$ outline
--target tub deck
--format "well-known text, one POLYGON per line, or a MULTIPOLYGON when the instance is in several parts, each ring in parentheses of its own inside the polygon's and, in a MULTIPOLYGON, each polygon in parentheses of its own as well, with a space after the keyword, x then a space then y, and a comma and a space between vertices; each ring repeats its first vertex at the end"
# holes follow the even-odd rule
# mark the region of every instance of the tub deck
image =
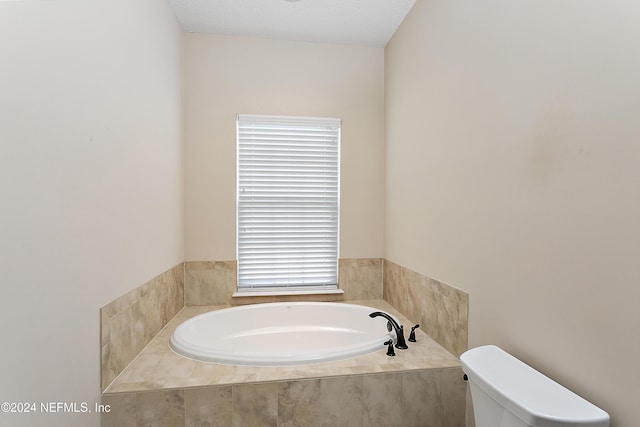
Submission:
MULTIPOLYGON (((416 330, 417 343, 408 343, 409 350, 396 350, 396 357, 386 356, 386 347, 381 344, 379 351, 349 359, 313 364, 285 366, 254 366, 228 365, 192 360, 178 355, 169 348, 169 339, 175 328, 188 318, 210 311, 230 307, 229 306, 188 306, 183 308, 104 391, 105 396, 121 393, 178 389, 198 387, 321 378, 382 373, 394 373, 421 370, 449 368, 460 368, 460 361, 419 329, 416 330)), ((392 314, 404 325, 407 340, 410 328, 414 324, 383 300, 355 300, 346 302, 370 306, 392 314)))

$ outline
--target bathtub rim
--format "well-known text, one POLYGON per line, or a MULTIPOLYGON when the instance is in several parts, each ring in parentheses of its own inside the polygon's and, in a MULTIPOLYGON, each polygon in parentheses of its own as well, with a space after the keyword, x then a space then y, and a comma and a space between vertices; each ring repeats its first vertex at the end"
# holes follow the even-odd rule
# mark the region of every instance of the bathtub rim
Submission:
MULTIPOLYGON (((227 351, 217 351, 207 347, 187 342, 183 339, 176 338, 177 333, 182 326, 191 324, 202 318, 216 315, 224 311, 240 312, 265 308, 288 306, 329 306, 342 309, 348 308, 370 313, 381 310, 380 309, 359 303, 329 302, 307 301, 297 301, 293 302, 274 302, 245 305, 212 310, 192 317, 183 321, 174 329, 169 338, 169 347, 176 355, 200 362, 228 365, 240 365, 262 367, 294 366, 321 363, 348 359, 368 354, 378 350, 384 350, 383 343, 389 339, 395 339, 392 334, 382 330, 380 336, 352 345, 344 346, 330 354, 323 353, 321 354, 313 353, 302 356, 298 355, 296 359, 278 354, 267 356, 258 352, 244 351, 240 353, 231 353, 227 351)), ((397 321, 397 317, 389 313, 397 321)))

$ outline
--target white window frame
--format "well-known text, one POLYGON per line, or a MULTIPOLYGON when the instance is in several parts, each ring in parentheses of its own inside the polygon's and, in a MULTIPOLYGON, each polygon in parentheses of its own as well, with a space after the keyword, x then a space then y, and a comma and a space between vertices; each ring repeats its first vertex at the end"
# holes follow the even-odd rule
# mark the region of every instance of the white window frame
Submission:
POLYGON ((340 228, 340 166, 341 120, 336 118, 254 115, 238 114, 236 122, 237 161, 236 212, 236 246, 238 265, 238 292, 276 292, 327 291, 337 290, 340 228))

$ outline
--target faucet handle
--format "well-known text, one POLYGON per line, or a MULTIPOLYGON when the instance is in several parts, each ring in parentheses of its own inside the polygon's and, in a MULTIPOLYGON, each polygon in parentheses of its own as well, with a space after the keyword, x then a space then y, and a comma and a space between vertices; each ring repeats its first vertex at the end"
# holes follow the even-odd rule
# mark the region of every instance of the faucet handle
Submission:
POLYGON ((411 328, 410 335, 408 339, 408 341, 412 342, 416 342, 415 329, 419 328, 419 326, 421 325, 417 324, 411 328))
POLYGON ((393 345, 393 341, 394 340, 390 339, 389 340, 383 343, 383 344, 388 346, 387 352, 387 356, 395 356, 395 353, 393 345))

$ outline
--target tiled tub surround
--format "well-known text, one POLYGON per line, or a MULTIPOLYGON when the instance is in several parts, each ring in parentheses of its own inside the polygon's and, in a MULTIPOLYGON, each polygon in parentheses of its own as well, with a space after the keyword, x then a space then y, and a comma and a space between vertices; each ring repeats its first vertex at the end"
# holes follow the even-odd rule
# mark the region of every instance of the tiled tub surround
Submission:
MULTIPOLYGON (((237 299, 232 300, 231 295, 236 291, 237 283, 237 261, 195 261, 185 263, 185 305, 214 305, 250 303, 257 302, 258 298, 254 299, 242 297, 246 301, 242 302, 237 299)), ((344 295, 324 296, 316 295, 311 299, 327 301, 359 299, 381 299, 383 295, 383 260, 379 258, 348 258, 339 260, 338 268, 339 288, 344 291, 344 295)), ((277 297, 260 297, 259 302, 272 302, 286 300, 302 300, 309 299, 302 296, 293 296, 289 298, 277 297)))
POLYGON ((459 356, 468 349, 468 308, 469 298, 467 293, 384 259, 384 300, 389 303, 421 326, 427 334, 454 355, 459 356))
POLYGON ((398 265, 390 261, 377 258, 339 259, 339 285, 345 294, 323 296, 319 295, 263 298, 230 298, 236 289, 236 261, 186 262, 180 264, 101 308, 101 355, 102 389, 106 388, 112 381, 153 337, 184 305, 219 305, 309 299, 320 301, 363 299, 384 299, 417 322, 434 339, 454 354, 459 355, 467 349, 467 326, 468 294, 398 265))
MULTIPOLYGON (((168 341, 173 329, 191 316, 226 306, 185 307, 152 341, 103 394, 103 403, 111 405, 111 412, 103 414, 103 427, 118 426, 304 426, 422 426, 463 427, 465 414, 465 389, 459 360, 418 329, 418 343, 410 343, 408 351, 396 350, 397 357, 388 357, 382 343, 380 351, 346 360, 306 365, 275 367, 261 367, 217 364, 196 361, 179 356, 169 348, 168 341)), ((392 313, 408 328, 411 322, 382 300, 354 301, 392 313)))
POLYGON ((100 309, 101 325, 101 382, 103 391, 176 314, 184 307, 183 284, 183 262, 104 306, 100 309))

